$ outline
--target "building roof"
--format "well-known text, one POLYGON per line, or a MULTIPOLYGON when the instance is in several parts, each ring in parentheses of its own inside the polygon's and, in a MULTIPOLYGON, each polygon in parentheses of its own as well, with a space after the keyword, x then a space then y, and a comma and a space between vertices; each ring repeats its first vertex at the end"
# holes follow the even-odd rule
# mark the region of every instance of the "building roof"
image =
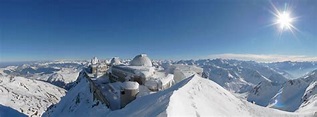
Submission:
POLYGON ((130 65, 133 66, 147 66, 151 67, 152 66, 152 62, 151 61, 147 56, 146 54, 142 54, 135 56, 133 60, 131 62, 130 60, 130 65))
POLYGON ((119 70, 123 70, 121 71, 128 72, 134 74, 140 75, 141 76, 148 77, 152 75, 153 74, 155 69, 153 68, 155 67, 141 66, 133 66, 119 65, 115 65, 117 66, 112 66, 112 70, 118 69, 119 70))
POLYGON ((139 84, 137 82, 127 81, 122 83, 122 87, 125 89, 132 90, 139 89, 139 84))

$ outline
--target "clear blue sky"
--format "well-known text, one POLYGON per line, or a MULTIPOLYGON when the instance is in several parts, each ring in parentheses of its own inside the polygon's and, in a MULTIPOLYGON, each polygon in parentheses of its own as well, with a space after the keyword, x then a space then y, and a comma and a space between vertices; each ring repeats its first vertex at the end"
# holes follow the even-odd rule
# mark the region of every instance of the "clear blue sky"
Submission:
POLYGON ((25 2, 27 0, 0 0, 0 61, 52 60, 59 59, 88 59, 94 56, 101 58, 110 58, 114 56, 118 56, 122 58, 131 58, 140 53, 147 53, 151 58, 158 59, 186 59, 203 57, 214 54, 230 53, 245 54, 265 54, 298 55, 317 56, 317 0, 300 0, 296 1, 280 0, 273 0, 272 2, 278 9, 282 9, 287 5, 292 7, 291 15, 298 18, 292 24, 300 30, 295 32, 296 37, 289 31, 283 31, 280 36, 277 26, 268 26, 275 22, 275 17, 271 12, 273 8, 269 1, 261 0, 239 0, 234 2, 233 0, 213 0, 207 1, 187 0, 183 1, 179 0, 128 0, 124 1, 116 0, 32 0, 25 2))

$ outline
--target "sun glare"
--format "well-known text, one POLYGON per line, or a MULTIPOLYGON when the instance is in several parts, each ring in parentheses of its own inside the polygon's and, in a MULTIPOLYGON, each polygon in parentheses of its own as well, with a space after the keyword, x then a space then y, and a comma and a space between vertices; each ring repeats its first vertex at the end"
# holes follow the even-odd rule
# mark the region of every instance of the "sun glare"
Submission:
POLYGON ((289 31, 295 36, 295 31, 296 31, 300 32, 299 31, 293 24, 297 19, 297 17, 294 17, 291 11, 292 11, 291 6, 290 8, 288 4, 286 4, 285 3, 284 8, 280 8, 274 7, 276 6, 272 3, 271 2, 273 9, 271 13, 275 16, 274 23, 270 25, 275 25, 277 26, 279 30, 279 34, 282 34, 283 32, 288 30, 289 31))
POLYGON ((283 13, 278 13, 277 18, 277 19, 276 23, 279 24, 279 25, 282 30, 287 29, 291 29, 292 28, 292 24, 291 24, 293 20, 293 18, 291 18, 289 13, 284 11, 283 13))

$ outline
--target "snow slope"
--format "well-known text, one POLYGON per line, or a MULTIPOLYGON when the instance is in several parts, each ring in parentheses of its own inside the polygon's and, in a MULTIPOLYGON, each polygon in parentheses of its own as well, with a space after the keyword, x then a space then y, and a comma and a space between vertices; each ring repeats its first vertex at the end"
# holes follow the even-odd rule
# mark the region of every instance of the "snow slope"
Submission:
MULTIPOLYGON (((316 107, 314 102, 317 100, 316 96, 317 96, 316 92, 317 92, 316 84, 317 78, 317 70, 314 71, 301 78, 287 81, 273 98, 272 97, 270 103, 268 106, 270 107, 288 111, 299 111, 310 110, 314 110, 316 107)), ((260 96, 265 97, 265 94, 260 96)), ((270 90, 272 91, 270 92, 274 91, 276 90, 270 90)), ((266 97, 269 98, 271 97, 266 97)))
POLYGON ((187 84, 174 92, 170 99, 170 102, 167 109, 167 115, 170 116, 245 116, 243 117, 250 116, 254 117, 265 116, 297 116, 296 113, 290 113, 272 109, 258 106, 239 99, 223 88, 214 82, 203 79, 195 75, 187 84))
POLYGON ((281 117, 285 116, 289 117, 298 116, 311 116, 314 114, 309 112, 304 114, 285 112, 265 107, 261 107, 242 100, 237 98, 228 91, 223 88, 216 83, 207 79, 205 79, 195 75, 176 84, 169 89, 145 96, 140 97, 133 101, 124 108, 119 110, 111 111, 97 101, 94 101, 87 82, 84 78, 79 78, 77 85, 69 91, 67 95, 57 104, 48 110, 44 115, 52 117, 59 116, 85 116, 103 116, 118 117, 123 116, 127 117, 144 116, 240 116, 249 117, 262 116, 271 117, 276 116, 281 117))
POLYGON ((305 92, 304 96, 303 96, 301 101, 302 101, 301 105, 297 111, 300 112, 307 112, 316 111, 317 113, 317 81, 315 81, 311 83, 307 88, 305 92))
POLYGON ((109 109, 104 105, 101 102, 93 100, 93 96, 91 92, 90 93, 90 88, 89 83, 86 78, 83 77, 83 74, 81 74, 75 83, 76 85, 67 92, 66 96, 62 97, 60 102, 56 104, 51 106, 43 115, 43 117, 95 117, 104 115, 109 112, 109 109))
POLYGON ((309 84, 301 79, 297 79, 293 80, 290 80, 283 85, 283 86, 276 95, 272 98, 270 104, 267 106, 270 107, 275 108, 287 111, 292 111, 292 112, 298 109, 298 108, 301 104, 301 99, 306 89, 309 84))
MULTIPOLYGON (((308 87, 306 88, 305 92, 302 97, 301 100, 302 102, 298 110, 297 111, 301 112, 305 112, 315 110, 317 110, 317 70, 315 70, 313 71, 307 75, 303 77, 304 80, 309 83, 308 87)), ((317 111, 316 111, 316 115, 317 115, 317 111)))
POLYGON ((0 104, 6 106, 10 107, 26 115, 31 116, 41 116, 42 114, 46 109, 48 107, 52 104, 59 102, 60 98, 60 97, 64 96, 66 91, 63 89, 47 83, 40 81, 28 79, 21 77, 14 77, 10 78, 8 77, 0 76, 0 104))
POLYGON ((266 82, 265 81, 261 82, 251 90, 247 96, 247 100, 250 102, 254 102, 254 103, 259 105, 262 106, 266 106, 270 103, 271 99, 275 96, 282 87, 282 86, 283 85, 270 82, 266 82))

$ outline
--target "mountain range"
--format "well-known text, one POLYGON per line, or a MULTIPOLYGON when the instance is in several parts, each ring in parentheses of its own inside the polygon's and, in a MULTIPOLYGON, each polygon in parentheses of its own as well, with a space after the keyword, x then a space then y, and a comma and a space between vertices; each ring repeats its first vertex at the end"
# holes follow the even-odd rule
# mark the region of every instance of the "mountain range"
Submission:
MULTIPOLYGON (((317 62, 290 62, 260 63, 252 61, 245 61, 222 59, 202 59, 200 60, 160 61, 153 61, 153 65, 166 69, 172 64, 181 64, 197 66, 203 68, 203 72, 202 77, 194 75, 166 90, 138 98, 130 103, 123 109, 112 111, 98 101, 93 99, 88 82, 80 74, 84 68, 89 65, 87 61, 60 61, 38 62, 27 64, 11 66, 0 68, 0 94, 0 104, 13 110, 16 110, 16 115, 27 116, 181 116, 185 115, 198 116, 235 116, 239 115, 244 116, 313 116, 317 108, 317 62)), ((127 63, 126 59, 123 63, 127 63)))

